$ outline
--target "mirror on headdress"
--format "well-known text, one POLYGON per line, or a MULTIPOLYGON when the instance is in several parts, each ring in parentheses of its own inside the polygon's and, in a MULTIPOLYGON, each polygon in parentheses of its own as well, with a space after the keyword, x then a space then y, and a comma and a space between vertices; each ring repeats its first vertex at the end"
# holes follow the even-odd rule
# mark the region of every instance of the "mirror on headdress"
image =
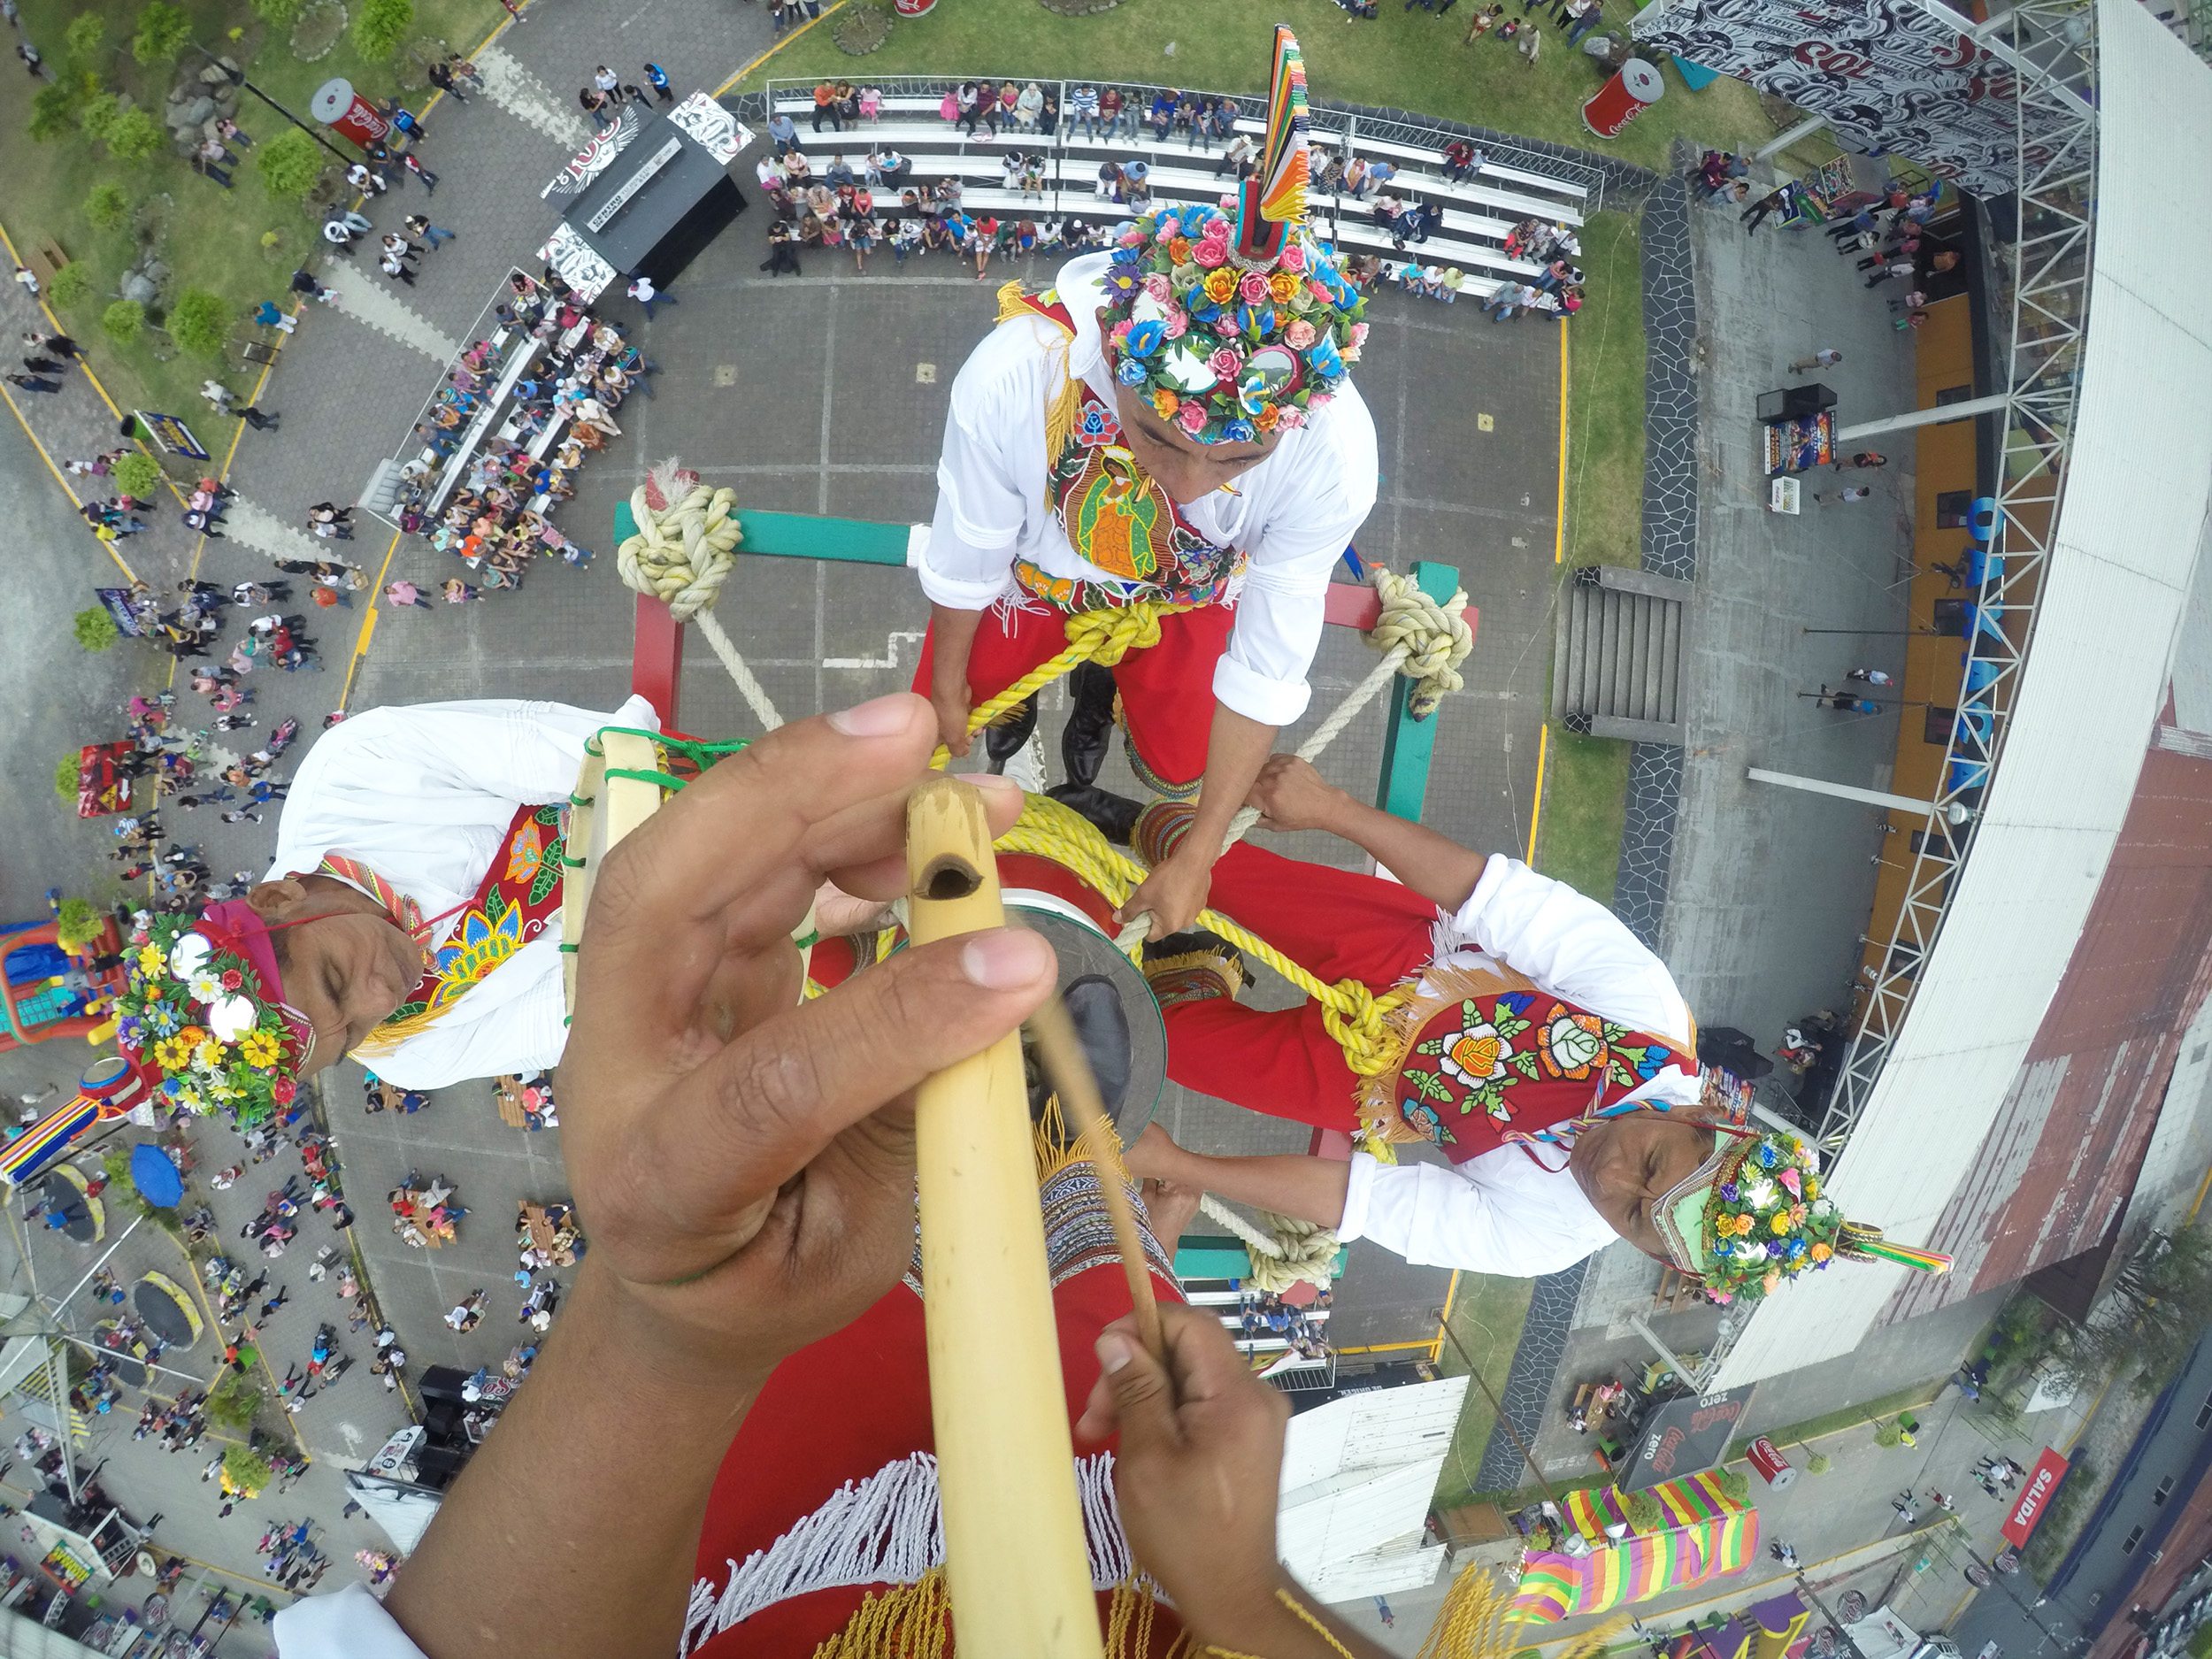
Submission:
POLYGON ((1244 382, 1248 388, 1256 376, 1259 382, 1257 389, 1269 400, 1277 400, 1296 390, 1302 379, 1302 365, 1296 353, 1284 345, 1268 345, 1254 350, 1245 362, 1244 382))

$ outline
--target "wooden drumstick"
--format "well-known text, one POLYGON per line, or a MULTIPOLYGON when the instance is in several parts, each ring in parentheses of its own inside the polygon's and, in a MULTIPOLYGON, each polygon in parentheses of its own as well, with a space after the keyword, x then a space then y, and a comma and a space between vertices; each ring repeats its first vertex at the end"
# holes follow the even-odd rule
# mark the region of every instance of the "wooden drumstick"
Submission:
MULTIPOLYGON (((988 1048, 924 1081, 916 1095, 917 1151, 927 1355, 950 1596, 957 1646, 970 1659, 1102 1659, 1102 1646, 1073 1464, 1018 1032, 1011 1031, 988 1048)), ((918 785, 908 804, 910 933, 917 945, 1005 925, 999 883, 982 798, 973 787, 941 775, 918 785)))
POLYGON ((1165 1363, 1164 1333, 1141 1234, 1113 1149, 1118 1143, 1070 1014, 1056 992, 1029 1018, 1028 1025, 1046 1071, 1079 1136, 1088 1135, 1102 1198, 1112 1227, 1130 1292, 1141 1340, 1156 1362, 1165 1363))

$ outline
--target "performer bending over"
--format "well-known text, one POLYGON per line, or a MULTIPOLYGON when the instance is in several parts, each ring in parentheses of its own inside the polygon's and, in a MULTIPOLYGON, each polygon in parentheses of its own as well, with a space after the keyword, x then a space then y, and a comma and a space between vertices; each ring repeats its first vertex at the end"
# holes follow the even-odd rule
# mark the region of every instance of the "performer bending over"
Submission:
MULTIPOLYGON (((1119 700, 1133 767, 1149 789, 1170 799, 1199 796, 1199 831, 1129 899, 1125 913, 1152 912, 1155 938, 1188 926, 1204 904, 1212 856, 1280 727, 1303 713, 1332 567, 1371 510, 1379 488, 1375 426, 1348 374, 1366 334, 1361 298, 1304 220, 1305 102, 1294 44, 1275 64, 1285 94, 1275 101, 1263 174, 1241 185, 1234 220, 1202 205, 1164 211, 1126 227, 1113 252, 1070 261, 1054 289, 1033 297, 1002 289, 999 327, 972 352, 954 382, 941 452, 935 518, 918 568, 932 620, 914 687, 934 703, 942 740, 956 756, 968 753, 970 711, 1064 649, 1078 618, 1145 603, 1187 607, 1159 618, 1156 642, 1130 651, 1111 669, 1086 663, 1070 682, 1077 703, 1063 741, 1070 782, 1054 793, 1073 804, 1090 797, 1119 700)), ((986 730, 994 771, 1025 742, 1035 719, 1033 697, 1011 724, 986 730)))
MULTIPOLYGON (((1372 1077, 1353 1071, 1316 1002, 1271 1013, 1239 1004, 1242 965, 1219 940, 1200 933, 1156 949, 1147 968, 1166 1018, 1170 1077, 1193 1089, 1260 1111, 1337 1130, 1425 1139, 1442 1150, 1450 1166, 1297 1157, 1207 1158, 1185 1151, 1154 1126, 1128 1152, 1133 1173, 1207 1190, 1333 1226, 1346 1240, 1367 1236, 1416 1262, 1528 1276, 1560 1270, 1621 1236, 1654 1256, 1665 1254, 1653 1206, 1714 1151, 1714 1129, 1697 1121, 1700 1094, 1691 1016, 1667 969, 1604 907, 1503 856, 1472 853, 1432 830, 1356 802, 1294 757, 1271 757, 1249 796, 1270 829, 1325 829, 1358 845, 1399 878, 1398 882, 1291 860, 1240 842, 1216 864, 1210 902, 1325 980, 1357 979, 1379 996, 1404 986, 1412 995, 1390 1015, 1390 1064, 1372 1077)), ((1136 825, 1139 856, 1156 862, 1190 829, 1188 808, 1156 803, 1136 825)))

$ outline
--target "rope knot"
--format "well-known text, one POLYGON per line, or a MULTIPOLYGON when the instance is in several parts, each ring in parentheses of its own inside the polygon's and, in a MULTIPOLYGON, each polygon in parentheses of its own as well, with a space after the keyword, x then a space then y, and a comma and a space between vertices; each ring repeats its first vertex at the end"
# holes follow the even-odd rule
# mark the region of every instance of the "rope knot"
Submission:
POLYGON ((1458 670, 1472 649, 1473 636, 1463 613, 1468 597, 1462 588, 1446 603, 1440 603, 1408 578, 1377 566, 1371 576, 1381 601, 1381 615, 1367 639, 1372 647, 1386 653, 1404 647, 1400 672, 1417 682, 1409 698, 1409 711, 1418 719, 1432 715, 1444 695, 1463 689, 1464 681, 1458 670))
POLYGON ((1068 617, 1064 628, 1069 647, 1081 650, 1084 657, 1108 668, 1117 665, 1129 651, 1148 649, 1160 643, 1162 618, 1193 608, 1187 604, 1139 600, 1129 606, 1078 612, 1068 617))
POLYGON ((694 474, 677 472, 672 460, 655 468, 650 477, 632 494, 631 507, 637 531, 618 549, 618 568, 626 584, 635 591, 666 602, 676 622, 687 622, 711 607, 733 569, 741 534, 734 512, 734 491, 726 487, 709 490, 694 474))
POLYGON ((1399 1056, 1398 1044, 1386 1021, 1387 1010, 1360 980, 1346 978, 1329 987, 1333 995, 1318 999, 1325 1029, 1342 1048, 1348 1068, 1361 1076, 1379 1075, 1393 1067, 1399 1056))

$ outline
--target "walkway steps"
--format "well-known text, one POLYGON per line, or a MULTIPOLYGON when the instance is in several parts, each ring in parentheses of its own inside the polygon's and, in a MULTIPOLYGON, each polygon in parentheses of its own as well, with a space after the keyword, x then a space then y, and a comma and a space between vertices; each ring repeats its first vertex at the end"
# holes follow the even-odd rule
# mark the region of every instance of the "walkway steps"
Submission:
POLYGON ((1692 584, 1635 570, 1589 565, 1578 570, 1561 603, 1554 667, 1553 710, 1570 729, 1594 736, 1678 745, 1684 741, 1678 680, 1683 653, 1684 605, 1692 584))

